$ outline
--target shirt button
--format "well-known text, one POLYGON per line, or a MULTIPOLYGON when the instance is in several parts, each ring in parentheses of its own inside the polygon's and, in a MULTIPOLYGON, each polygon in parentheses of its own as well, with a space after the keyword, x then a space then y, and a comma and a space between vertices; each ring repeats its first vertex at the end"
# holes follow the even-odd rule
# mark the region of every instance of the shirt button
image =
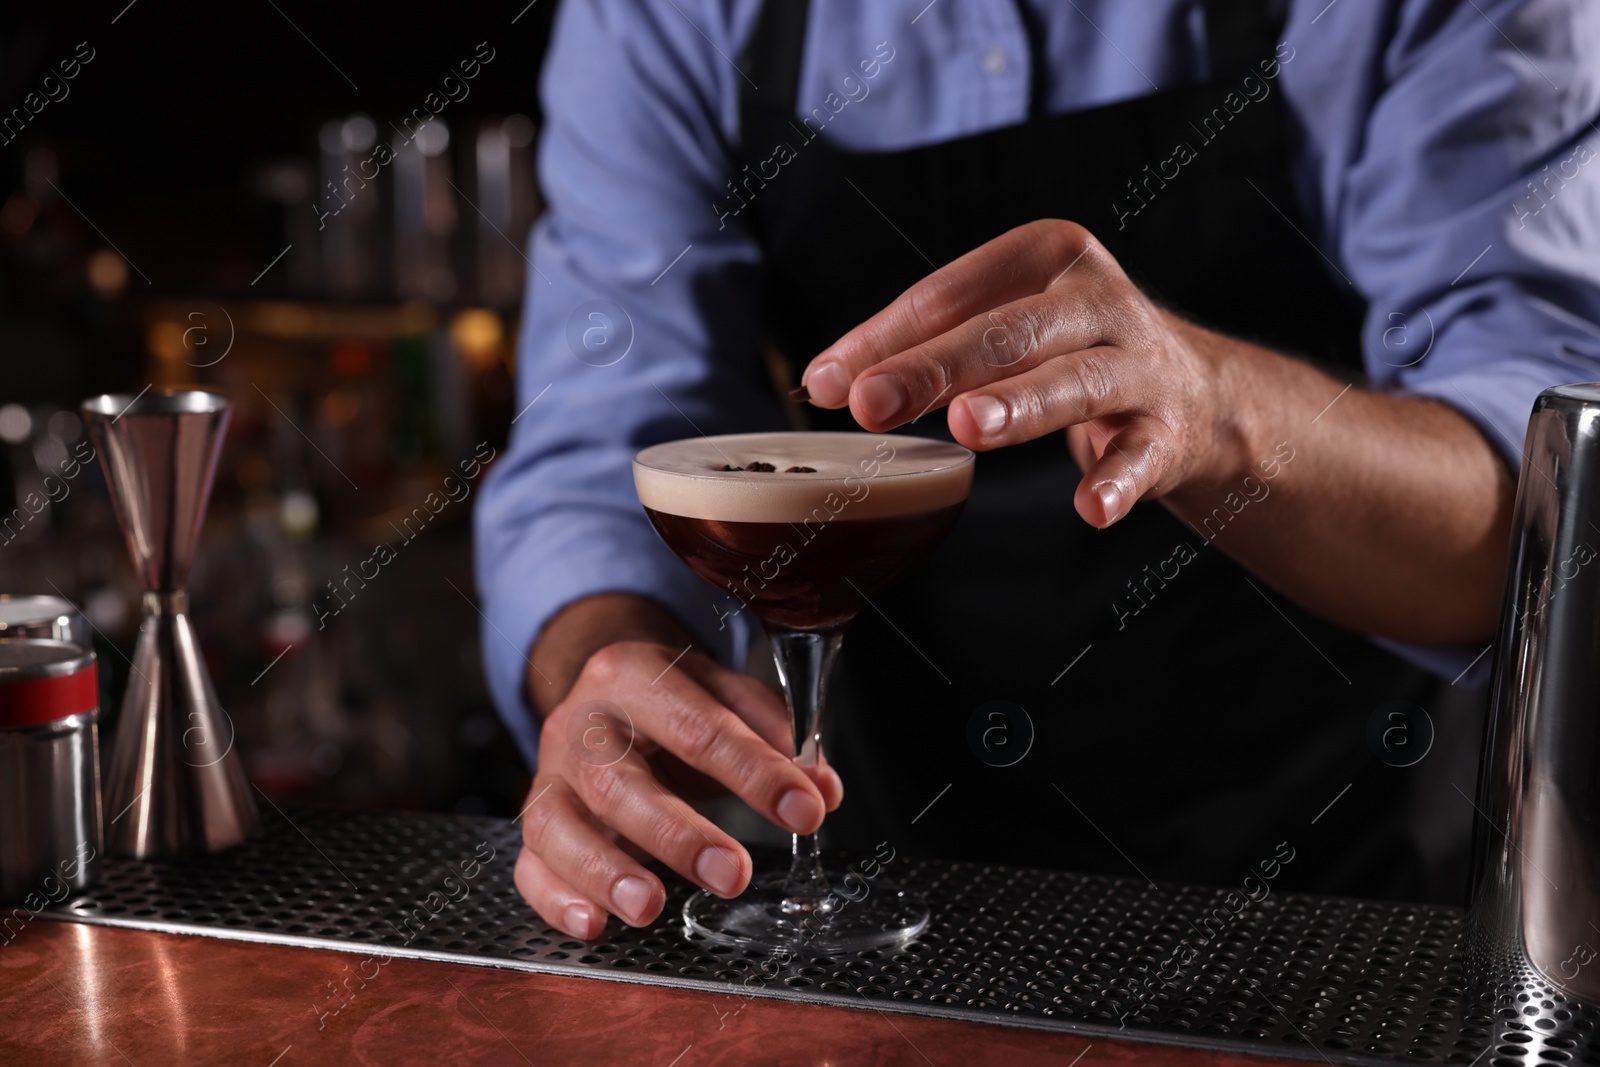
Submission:
POLYGON ((1007 64, 1006 55, 1000 47, 996 46, 986 51, 982 59, 982 68, 989 76, 996 76, 1001 74, 1005 71, 1007 64))

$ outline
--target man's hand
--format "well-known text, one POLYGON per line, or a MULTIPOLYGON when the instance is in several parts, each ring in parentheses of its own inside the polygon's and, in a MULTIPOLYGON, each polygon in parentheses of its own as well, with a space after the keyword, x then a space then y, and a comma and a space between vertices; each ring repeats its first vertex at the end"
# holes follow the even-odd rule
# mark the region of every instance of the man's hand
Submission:
POLYGON ((1482 642, 1493 632, 1502 583, 1515 484, 1505 458, 1460 411, 1435 399, 1366 390, 1334 379, 1306 363, 1200 328, 1152 304, 1086 229, 1068 222, 1040 221, 1014 229, 930 275, 812 360, 802 380, 814 404, 834 408, 846 406, 866 430, 885 431, 948 404, 950 432, 965 446, 985 451, 1064 429, 1073 457, 1084 472, 1073 501, 1083 519, 1101 528, 1117 521, 1142 497, 1155 497, 1190 525, 1196 544, 1213 543, 1304 606, 1353 631, 1426 644, 1482 642))
POLYGON ((789 832, 812 833, 843 796, 838 775, 822 763, 815 780, 792 761, 789 716, 781 697, 762 681, 722 668, 698 653, 648 641, 619 641, 604 646, 588 657, 569 692, 546 717, 541 734, 539 767, 522 820, 524 847, 515 866, 516 887, 546 922, 579 938, 592 939, 602 932, 609 911, 635 927, 657 919, 666 900, 663 885, 639 860, 653 857, 720 897, 733 897, 743 890, 751 875, 751 860, 743 847, 685 802, 730 791, 789 832))
POLYGON ((1206 345, 1193 343, 1196 329, 1150 302, 1088 231, 1070 222, 1046 220, 1015 228, 924 279, 813 360, 803 378, 813 402, 826 408, 848 406, 862 427, 879 432, 911 421, 940 405, 949 404, 949 428, 959 442, 975 450, 994 449, 1067 429, 1072 452, 1085 472, 1074 501, 1080 515, 1095 526, 1110 526, 1147 493, 1162 494, 1183 485, 1218 481, 1241 466, 1242 441, 1231 423, 1227 381, 1206 345))

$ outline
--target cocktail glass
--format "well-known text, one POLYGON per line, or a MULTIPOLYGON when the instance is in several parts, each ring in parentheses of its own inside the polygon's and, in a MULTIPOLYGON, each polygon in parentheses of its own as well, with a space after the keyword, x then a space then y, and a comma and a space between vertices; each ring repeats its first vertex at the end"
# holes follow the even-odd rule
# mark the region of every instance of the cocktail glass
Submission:
MULTIPOLYGON (((898 435, 790 432, 700 437, 653 446, 638 453, 632 466, 641 503, 662 539, 694 572, 756 615, 768 634, 792 719, 795 761, 813 771, 822 755, 820 730, 826 683, 848 625, 873 595, 934 548, 954 525, 971 489, 974 454, 953 443, 898 435)), ((796 835, 788 872, 757 873, 745 892, 731 901, 697 891, 683 908, 686 928, 715 942, 826 953, 878 948, 907 941, 925 928, 930 914, 921 899, 878 878, 877 856, 849 873, 824 870, 816 834, 796 835)))

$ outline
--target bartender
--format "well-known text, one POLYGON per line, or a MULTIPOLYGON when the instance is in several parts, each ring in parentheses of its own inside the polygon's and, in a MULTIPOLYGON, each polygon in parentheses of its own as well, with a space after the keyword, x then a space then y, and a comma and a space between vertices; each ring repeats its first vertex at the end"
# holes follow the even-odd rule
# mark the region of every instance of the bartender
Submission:
POLYGON ((541 180, 551 208, 533 232, 513 441, 478 504, 477 561, 488 675, 503 717, 535 769, 515 881, 544 920, 578 937, 597 937, 611 914, 634 926, 658 920, 666 898, 651 859, 726 897, 749 880, 750 856, 695 803, 730 792, 785 831, 810 832, 851 788, 838 822, 846 842, 888 841, 898 852, 1228 885, 1286 854, 1279 887, 1442 901, 1460 895, 1481 731, 1481 687, 1497 616, 1523 426, 1541 388, 1600 378, 1600 24, 1578 0, 1294 0, 1075 0, 587 1, 562 5, 545 69, 541 180), (792 426, 949 436, 980 453, 971 502, 949 541, 852 624, 830 703, 832 764, 809 776, 790 760, 786 710, 776 690, 741 671, 759 629, 667 551, 646 522, 630 479, 632 453, 664 439, 792 426), (597 700, 623 708, 634 732, 621 760, 586 758, 584 710, 597 700), (1014 747, 996 759, 974 719, 1009 730, 1014 747))

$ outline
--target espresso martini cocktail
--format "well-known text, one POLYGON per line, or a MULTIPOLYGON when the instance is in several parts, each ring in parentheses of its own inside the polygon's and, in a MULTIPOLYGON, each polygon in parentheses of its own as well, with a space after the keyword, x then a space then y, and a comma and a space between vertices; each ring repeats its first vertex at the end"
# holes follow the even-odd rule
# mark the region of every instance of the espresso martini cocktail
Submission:
MULTIPOLYGON (((718 436, 677 441, 644 449, 634 458, 635 487, 651 521, 668 546, 700 576, 760 619, 771 640, 794 725, 795 759, 803 767, 814 769, 821 753, 820 718, 826 681, 847 625, 874 594, 933 549, 953 526, 971 488, 974 454, 953 443, 895 435, 793 432, 718 436)), ((815 835, 797 835, 789 874, 755 878, 743 896, 730 901, 697 892, 684 907, 687 928, 722 943, 844 951, 896 944, 920 932, 929 916, 921 901, 875 877, 845 876, 822 869, 815 835)))
POLYGON ((847 623, 873 594, 941 541, 960 512, 971 484, 972 454, 960 446, 920 438, 868 436, 856 433, 769 433, 683 440, 643 450, 634 461, 636 487, 648 516, 669 547, 701 577, 749 607, 768 627, 818 631, 847 623))

